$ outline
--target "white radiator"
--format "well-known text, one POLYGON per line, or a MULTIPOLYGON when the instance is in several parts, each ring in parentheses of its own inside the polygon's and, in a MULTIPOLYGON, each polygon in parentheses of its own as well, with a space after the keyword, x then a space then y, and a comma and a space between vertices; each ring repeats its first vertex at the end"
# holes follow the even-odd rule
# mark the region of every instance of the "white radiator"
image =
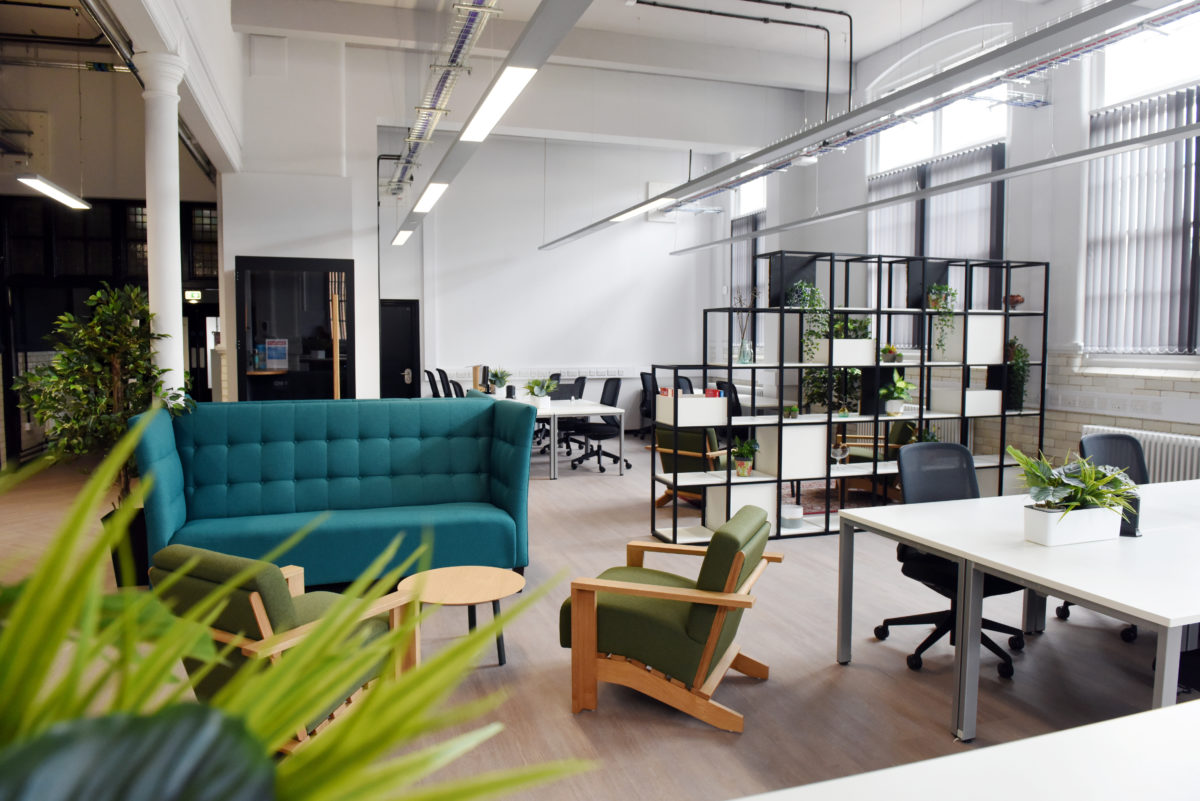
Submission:
POLYGON ((1081 434, 1110 433, 1130 435, 1140 442, 1147 465, 1149 477, 1152 482, 1188 480, 1200 478, 1200 437, 1104 426, 1084 425, 1081 434))

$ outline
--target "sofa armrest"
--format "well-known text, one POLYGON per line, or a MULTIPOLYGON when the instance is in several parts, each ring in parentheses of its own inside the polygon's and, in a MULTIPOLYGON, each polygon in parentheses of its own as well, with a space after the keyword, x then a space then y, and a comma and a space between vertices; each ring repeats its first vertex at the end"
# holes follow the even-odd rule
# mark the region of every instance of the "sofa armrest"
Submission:
POLYGON ((508 513, 514 521, 516 529, 516 567, 528 566, 528 492, 530 456, 536 411, 532 405, 499 399, 493 403, 493 439, 490 451, 490 471, 489 490, 491 502, 508 513))
MULTIPOLYGON (((135 452, 139 473, 143 478, 152 477, 153 483, 144 501, 147 535, 147 554, 151 556, 169 544, 173 535, 187 521, 187 515, 182 464, 178 453, 172 418, 165 410, 146 412, 153 416, 136 446, 135 452)), ((130 420, 130 427, 136 424, 144 415, 138 415, 130 420)))

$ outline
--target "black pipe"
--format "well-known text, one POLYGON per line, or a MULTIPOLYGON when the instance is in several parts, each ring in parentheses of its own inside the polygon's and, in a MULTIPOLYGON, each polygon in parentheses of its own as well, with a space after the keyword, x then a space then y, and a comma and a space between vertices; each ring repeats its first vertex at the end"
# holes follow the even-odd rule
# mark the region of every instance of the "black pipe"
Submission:
POLYGON ((76 11, 75 6, 51 4, 36 2, 24 2, 20 0, 0 0, 0 5, 6 5, 56 10, 76 11))
POLYGON ((825 122, 829 119, 830 54, 831 36, 829 29, 824 26, 808 23, 764 17, 757 17, 713 10, 696 8, 660 2, 656 0, 636 0, 636 4, 658 7, 669 9, 762 23, 767 24, 778 24, 819 30, 824 33, 826 44, 826 76, 825 99, 825 122))
POLYGON ((851 99, 853 83, 853 18, 851 14, 842 10, 792 3, 785 0, 742 0, 746 2, 753 2, 781 7, 788 9, 794 9, 843 16, 848 20, 848 70, 847 99, 847 113, 851 112, 851 99))
POLYGON ((25 44, 37 44, 70 47, 103 48, 108 49, 103 34, 92 38, 79 38, 32 34, 2 33, 0 37, 0 42, 11 42, 25 44))

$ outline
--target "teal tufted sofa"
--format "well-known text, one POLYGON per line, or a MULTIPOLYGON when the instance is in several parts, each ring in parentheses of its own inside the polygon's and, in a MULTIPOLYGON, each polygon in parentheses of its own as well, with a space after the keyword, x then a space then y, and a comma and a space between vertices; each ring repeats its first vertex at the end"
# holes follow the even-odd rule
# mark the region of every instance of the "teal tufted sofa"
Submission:
POLYGON ((309 585, 352 581, 398 532, 406 535, 396 559, 401 561, 421 542, 423 531, 433 532, 433 568, 468 563, 520 569, 528 564, 527 511, 529 460, 534 420, 534 407, 514 402, 466 398, 202 403, 190 413, 173 418, 161 413, 153 418, 137 447, 138 468, 155 479, 144 504, 149 554, 178 543, 255 559, 325 511, 330 516, 281 560, 304 567, 309 585))

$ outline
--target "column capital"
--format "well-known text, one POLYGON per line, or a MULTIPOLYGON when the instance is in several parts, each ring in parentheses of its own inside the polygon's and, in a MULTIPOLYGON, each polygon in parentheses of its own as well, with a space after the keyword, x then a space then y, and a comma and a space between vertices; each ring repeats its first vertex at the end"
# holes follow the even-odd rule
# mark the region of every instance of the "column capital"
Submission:
POLYGON ((144 84, 144 96, 150 93, 178 94, 178 87, 185 73, 186 61, 179 55, 162 52, 138 52, 133 55, 133 61, 144 84))

